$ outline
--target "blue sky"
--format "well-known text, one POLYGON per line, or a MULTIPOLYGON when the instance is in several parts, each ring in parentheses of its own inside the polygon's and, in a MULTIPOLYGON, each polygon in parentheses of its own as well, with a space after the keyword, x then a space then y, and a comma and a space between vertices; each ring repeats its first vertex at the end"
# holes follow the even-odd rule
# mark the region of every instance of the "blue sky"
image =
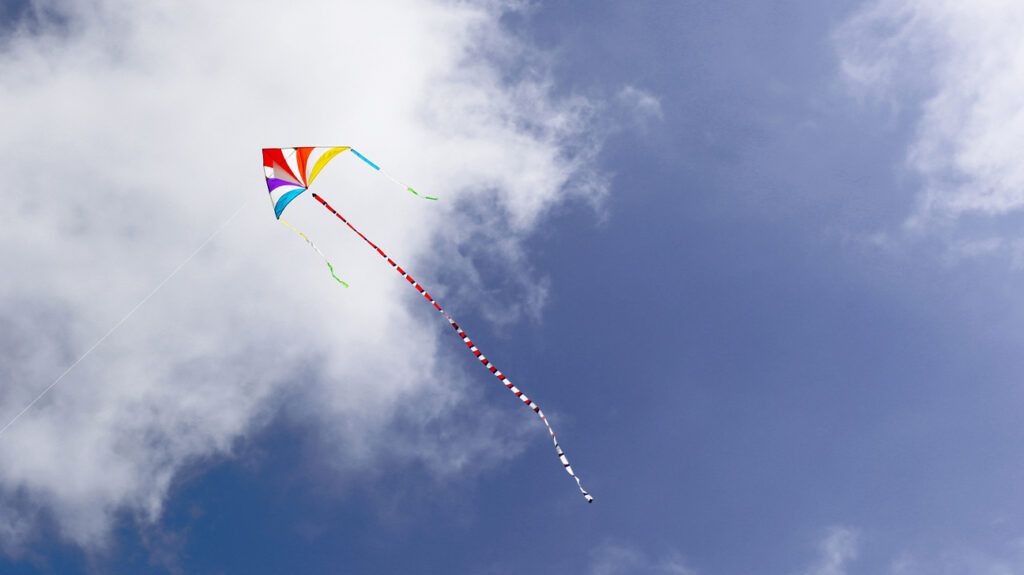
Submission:
MULTIPOLYGON (((598 501, 586 506, 552 457, 544 430, 479 368, 433 312, 401 285, 384 303, 355 299, 330 312, 344 319, 349 306, 400 306, 400 315, 361 315, 357 321, 419 326, 427 352, 409 352, 410 370, 426 370, 430 387, 397 391, 395 403, 413 405, 450 379, 459 399, 426 423, 381 398, 390 419, 338 411, 355 423, 338 427, 314 408, 316 392, 268 393, 233 429, 209 435, 224 447, 170 453, 158 512, 116 495, 102 506, 108 537, 77 536, 67 516, 79 501, 27 473, 4 478, 2 509, 20 517, 0 562, 2 572, 382 573, 807 574, 1024 573, 1019 410, 1022 315, 1018 183, 1007 146, 1023 138, 1012 104, 962 94, 958 78, 972 78, 972 56, 1006 53, 996 22, 1020 22, 1021 10, 992 1, 966 17, 951 5, 889 2, 693 2, 636 4, 553 2, 493 16, 493 27, 525 52, 495 57, 504 45, 458 45, 490 63, 482 76, 507 87, 538 75, 543 95, 534 105, 549 124, 584 101, 576 128, 531 140, 530 149, 593 150, 577 171, 546 165, 537 180, 552 181, 531 212, 502 207, 500 191, 531 183, 467 179, 449 218, 461 224, 481 214, 480 202, 495 202, 498 226, 518 227, 514 244, 475 229, 473 246, 452 240, 443 217, 431 218, 422 235, 401 236, 367 210, 398 260, 422 238, 449 238, 440 253, 416 255, 416 273, 501 368, 549 411, 576 469, 598 501), (372 458, 353 446, 339 455, 324 446, 357 428, 377 425, 387 440, 433 451, 429 458, 390 447, 372 458), (452 430, 484 437, 476 448, 484 469, 446 465, 465 444, 446 445, 452 430), (602 178, 598 188, 574 189, 572 179, 602 178)), ((185 305, 226 280, 201 271, 184 277, 157 306, 185 305)), ((274 251, 293 237, 247 239, 242 227, 209 256, 208 266, 223 266, 251 241, 274 251)), ((287 390, 330 379, 331 370, 298 353, 287 390)), ((254 150, 288 133, 288 115, 245 134, 254 150)), ((355 388, 376 388, 406 372, 341 372, 355 388)), ((369 264, 344 262, 367 286, 401 282, 369 264)), ((225 200, 183 240, 193 246, 231 209, 225 200)), ((36 389, 66 362, 28 372, 39 380, 21 384, 23 372, 6 369, 7 380, 36 389)), ((307 298, 335 297, 314 260, 302 260, 316 286, 307 298)), ((2 320, 15 327, 34 318, 24 306, 4 305, 2 320)), ((93 362, 116 362, 134 353, 128 339, 93 362)), ((973 79, 1011 95, 999 70, 973 79)), ((4 297, 15 303, 32 281, 18 267, 19 281, 4 297)), ((492 118, 471 116, 452 125, 469 133, 492 118)), ((445 178, 409 161, 430 189, 445 178)), ((375 145, 400 136, 400 123, 375 136, 375 145)), ((154 319, 129 328, 133 334, 165 328, 154 319)), ((402 165, 402 147, 374 159, 402 165)), ((110 264, 116 268, 145 262, 144 252, 110 264)), ((481 156, 482 169, 515 169, 481 156)), ((143 49, 124 66, 148 67, 143 49)), ((337 243, 333 253, 366 249, 354 243, 337 243)), ((395 220, 416 222, 417 212, 402 211, 395 220)), ((317 239, 335 233, 329 222, 317 231, 317 239)), ((176 346, 176 331, 156 343, 176 346)))

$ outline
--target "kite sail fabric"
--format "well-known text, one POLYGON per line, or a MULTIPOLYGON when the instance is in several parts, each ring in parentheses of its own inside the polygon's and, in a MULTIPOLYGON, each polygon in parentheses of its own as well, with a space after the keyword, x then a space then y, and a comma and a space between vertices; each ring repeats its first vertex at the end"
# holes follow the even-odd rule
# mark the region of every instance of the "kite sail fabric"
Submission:
POLYGON ((437 200, 436 197, 421 194, 384 171, 381 167, 353 148, 347 146, 332 147, 263 148, 263 160, 266 182, 276 216, 278 220, 289 204, 300 195, 305 192, 328 163, 340 154, 349 151, 373 169, 415 196, 430 200, 437 200))
MULTIPOLYGON (((309 188, 315 178, 329 161, 345 151, 350 151, 368 165, 411 193, 424 199, 436 201, 436 197, 423 195, 384 172, 381 168, 351 147, 333 147, 327 148, 309 147, 288 149, 272 148, 263 150, 265 173, 275 215, 279 220, 287 205, 309 188), (312 163, 313 169, 307 173, 307 167, 312 163)), ((334 215, 373 249, 444 317, 480 363, 526 406, 536 413, 547 430, 560 463, 574 481, 587 502, 593 502, 594 498, 584 488, 580 479, 575 473, 548 420, 541 408, 510 381, 476 346, 459 324, 448 314, 425 288, 415 280, 377 245, 369 239, 319 195, 312 192, 312 197, 334 215)), ((334 275, 334 268, 306 235, 284 222, 295 231, 324 258, 334 278, 343 285, 348 286, 334 275)))
POLYGON ((303 147, 287 149, 287 156, 284 149, 276 148, 263 149, 263 160, 266 182, 276 217, 279 219, 287 206, 308 188, 326 165, 338 155, 350 149, 349 147, 303 147), (312 169, 308 168, 312 163, 312 169))

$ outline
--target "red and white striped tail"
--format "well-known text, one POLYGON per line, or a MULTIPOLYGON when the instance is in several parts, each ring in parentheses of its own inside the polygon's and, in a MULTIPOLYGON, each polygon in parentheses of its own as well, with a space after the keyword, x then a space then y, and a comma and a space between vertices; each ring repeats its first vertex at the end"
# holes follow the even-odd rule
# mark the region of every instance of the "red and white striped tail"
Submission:
POLYGON ((383 258, 429 302, 449 323, 466 345, 470 351, 481 363, 489 371, 526 406, 536 413, 545 426, 553 443, 558 459, 568 474, 576 483, 581 493, 588 502, 593 502, 594 498, 583 487, 580 478, 575 474, 565 453, 561 447, 553 429, 540 407, 530 399, 519 389, 483 355, 466 333, 429 293, 379 247, 371 241, 321 197, 314 192, 312 196, 376 251, 383 258))

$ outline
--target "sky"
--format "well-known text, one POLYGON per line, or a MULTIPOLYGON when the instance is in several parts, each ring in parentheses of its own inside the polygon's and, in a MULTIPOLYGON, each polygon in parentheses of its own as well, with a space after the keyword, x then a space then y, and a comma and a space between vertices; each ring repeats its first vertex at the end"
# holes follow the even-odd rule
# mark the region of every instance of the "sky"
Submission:
POLYGON ((0 419, 10 420, 218 229, 218 235, 0 439, 0 573, 578 573, 590 575, 1000 575, 1024 573, 1023 429, 1020 422, 1024 264, 1023 111, 1024 7, 1014 1, 569 2, 164 2, 19 0, 0 3, 0 148, 9 187, 0 236, 0 419), (587 505, 558 464, 542 424, 480 368, 441 319, 368 248, 311 200, 289 206, 289 220, 313 237, 352 288, 338 288, 310 248, 272 218, 258 161, 260 147, 351 144, 438 203, 403 194, 350 158, 338 158, 317 182, 319 192, 423 283, 503 372, 543 407, 595 503, 587 505))

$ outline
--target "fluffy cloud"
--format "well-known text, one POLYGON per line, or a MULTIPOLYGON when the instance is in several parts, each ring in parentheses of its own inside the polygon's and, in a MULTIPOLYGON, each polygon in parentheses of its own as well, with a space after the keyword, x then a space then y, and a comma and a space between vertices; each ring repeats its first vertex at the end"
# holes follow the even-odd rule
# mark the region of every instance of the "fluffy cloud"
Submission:
POLYGON ((983 549, 976 546, 963 544, 952 544, 936 550, 931 550, 919 557, 907 552, 891 563, 889 571, 890 575, 956 575, 967 573, 974 575, 1013 575, 1024 572, 1024 539, 1017 538, 1006 540, 999 538, 992 538, 983 549))
POLYGON ((895 109, 905 110, 908 98, 912 99, 911 110, 918 115, 916 136, 908 155, 909 166, 921 176, 925 187, 919 209, 909 223, 922 226, 970 215, 1003 215, 1024 208, 1024 163, 1019 162, 1019 151, 1024 145, 1024 109, 1019 104, 1024 85, 1024 4, 1013 0, 982 0, 967 3, 948 0, 875 0, 851 17, 836 33, 844 73, 859 93, 890 102, 895 109))
POLYGON ((857 531, 846 527, 835 526, 829 529, 819 545, 819 556, 815 565, 806 571, 806 575, 845 575, 849 563, 857 558, 859 551, 859 537, 857 531))
MULTIPOLYGON (((31 534, 44 510, 67 540, 88 547, 103 547, 113 516, 126 511, 146 522, 159 518, 169 486, 184 465, 230 454, 234 446, 278 415, 281 404, 318 434, 345 466, 368 468, 381 453, 424 465, 440 474, 463 471, 469 458, 503 457, 491 445, 509 440, 502 414, 457 425, 444 418, 467 394, 458 363, 445 361, 450 334, 380 259, 311 202, 295 202, 288 214, 330 254, 352 290, 338 289, 308 246, 274 221, 265 200, 258 150, 264 145, 353 144, 420 189, 443 197, 443 203, 419 202, 342 157, 317 182, 331 202, 396 256, 456 312, 478 292, 480 245, 500 264, 527 262, 519 243, 553 205, 575 197, 598 198, 603 191, 591 166, 599 142, 589 135, 590 101, 555 97, 542 59, 500 27, 501 6, 493 3, 153 2, 99 0, 74 3, 36 2, 18 28, 0 38, 0 131, 7 186, 0 250, 6 272, 0 286, 0 414, 5 423, 154 286, 242 202, 251 197, 234 222, 155 297, 0 440, 0 537, 9 551, 31 534), (437 284, 440 263, 460 275, 460 289, 437 284), (447 430, 437 442, 422 430, 447 430), (511 62, 520 73, 511 79, 503 72, 511 62), (468 428, 474 440, 457 438, 468 428)), ((492 318, 510 322, 544 300, 542 290, 520 299, 498 289, 489 301, 510 312, 492 318)))
POLYGON ((641 551, 631 546, 610 543, 606 543, 593 551, 591 555, 590 574, 595 575, 695 575, 694 571, 688 568, 681 559, 675 556, 659 559, 654 559, 641 551))
POLYGON ((617 100, 622 107, 627 110, 636 123, 643 124, 651 120, 661 120, 664 116, 660 99, 649 92, 628 84, 620 90, 617 95, 617 100))

